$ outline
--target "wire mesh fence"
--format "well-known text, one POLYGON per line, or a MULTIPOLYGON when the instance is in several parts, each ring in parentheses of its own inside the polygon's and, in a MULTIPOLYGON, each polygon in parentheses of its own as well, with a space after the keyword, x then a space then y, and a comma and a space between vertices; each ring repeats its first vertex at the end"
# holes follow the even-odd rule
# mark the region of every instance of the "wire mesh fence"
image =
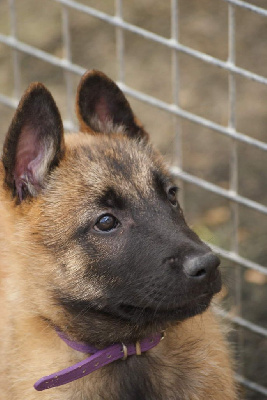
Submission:
MULTIPOLYGON (((73 109, 74 88, 77 80, 87 69, 99 68, 115 78, 121 88, 141 112, 153 128, 158 122, 158 114, 162 119, 160 128, 171 132, 157 140, 171 162, 170 169, 182 188, 181 202, 199 231, 229 266, 225 275, 234 281, 232 292, 225 295, 225 311, 220 312, 236 326, 235 337, 238 365, 236 378, 247 390, 246 399, 267 399, 266 374, 266 361, 258 361, 267 350, 267 316, 262 303, 259 312, 255 312, 260 303, 267 300, 265 286, 267 279, 266 256, 266 223, 267 205, 266 175, 263 162, 267 148, 266 136, 263 127, 255 133, 247 121, 241 123, 243 96, 253 96, 256 116, 261 113, 262 108, 257 103, 266 96, 267 78, 264 74, 264 69, 258 66, 267 55, 253 55, 255 63, 240 66, 243 36, 239 34, 240 18, 248 25, 257 26, 256 17, 260 18, 260 32, 263 36, 252 35, 253 39, 264 43, 267 31, 267 9, 240 0, 201 0, 201 6, 196 6, 196 1, 172 0, 163 6, 159 1, 147 1, 147 16, 154 16, 154 23, 147 17, 143 21, 141 12, 122 0, 93 2, 89 1, 58 0, 26 1, 7 0, 0 5, 0 59, 6 60, 1 69, 7 72, 0 77, 0 116, 4 121, 8 110, 15 108, 27 81, 38 80, 47 81, 57 92, 65 114, 64 125, 67 130, 75 130, 76 124, 73 109), (201 46, 201 41, 183 26, 185 15, 194 17, 193 24, 198 35, 206 26, 196 24, 203 19, 201 7, 212 12, 206 22, 208 39, 213 41, 211 25, 216 33, 216 24, 224 24, 222 31, 218 33, 219 43, 223 38, 227 43, 206 53, 201 46), (198 73, 204 81, 195 99, 198 104, 207 100, 203 89, 215 91, 211 97, 223 106, 223 116, 207 111, 189 105, 195 100, 184 88, 198 73), (228 170, 221 179, 219 172, 212 174, 199 173, 196 160, 195 167, 190 166, 197 156, 195 152, 202 146, 201 156, 210 159, 202 169, 214 170, 214 159, 222 157, 228 170), (192 198, 197 199, 200 212, 205 211, 208 222, 200 219, 192 198), (23 9, 28 1, 29 7, 36 7, 34 20, 27 19, 31 12, 23 9), (216 91, 216 81, 224 81, 227 87, 222 93, 220 84, 216 91), (216 212, 217 223, 208 211, 211 205, 216 212), (254 171, 248 186, 242 170, 247 175, 254 171), (253 349, 259 342, 261 347, 257 358, 253 349), (51 38, 49 45, 43 39, 44 34, 51 38), (258 173, 260 177, 257 184, 261 189, 254 188, 258 173), (34 27, 28 33, 25 28, 26 24, 34 27), (251 89, 249 85, 256 85, 257 90, 251 89), (250 166, 255 162, 257 166, 255 170, 250 166), (46 20, 40 24, 40 17, 46 20), (139 69, 135 64, 139 59, 139 69), (244 93, 239 87, 245 87, 244 93), (91 58, 86 58, 87 51, 91 58), (165 23, 159 27, 164 18, 165 23), (145 49, 140 50, 145 43, 145 49)), ((214 100, 205 108, 216 107, 214 100)), ((266 122, 261 115, 262 126, 266 122)))

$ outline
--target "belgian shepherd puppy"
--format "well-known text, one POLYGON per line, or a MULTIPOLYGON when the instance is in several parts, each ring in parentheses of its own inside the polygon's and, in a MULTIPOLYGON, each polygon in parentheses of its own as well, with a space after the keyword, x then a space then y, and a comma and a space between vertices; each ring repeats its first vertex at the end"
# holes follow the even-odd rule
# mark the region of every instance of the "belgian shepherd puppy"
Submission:
POLYGON ((187 225, 177 199, 177 189, 159 154, 150 143, 146 132, 136 119, 125 97, 116 84, 101 72, 91 71, 83 76, 77 92, 77 111, 81 132, 64 136, 61 118, 51 93, 40 83, 31 84, 21 100, 6 136, 0 167, 0 267, 1 287, 0 400, 232 400, 236 398, 228 350, 219 325, 209 306, 212 298, 221 288, 219 260, 187 225))

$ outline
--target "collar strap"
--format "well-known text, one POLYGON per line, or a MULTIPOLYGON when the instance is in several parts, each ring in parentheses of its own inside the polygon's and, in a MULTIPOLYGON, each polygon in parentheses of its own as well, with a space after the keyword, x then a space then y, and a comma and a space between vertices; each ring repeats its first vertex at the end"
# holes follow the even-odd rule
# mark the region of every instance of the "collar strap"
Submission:
POLYGON ((122 343, 114 344, 102 350, 99 350, 89 345, 72 341, 66 337, 63 333, 58 330, 57 331, 58 336, 70 347, 77 351, 84 353, 91 354, 88 358, 74 365, 45 377, 43 377, 34 384, 34 388, 38 391, 41 391, 66 384, 83 377, 106 365, 111 363, 116 360, 120 359, 125 360, 127 356, 136 355, 140 355, 156 346, 164 337, 164 335, 160 333, 152 335, 147 338, 133 344, 126 345, 122 343))

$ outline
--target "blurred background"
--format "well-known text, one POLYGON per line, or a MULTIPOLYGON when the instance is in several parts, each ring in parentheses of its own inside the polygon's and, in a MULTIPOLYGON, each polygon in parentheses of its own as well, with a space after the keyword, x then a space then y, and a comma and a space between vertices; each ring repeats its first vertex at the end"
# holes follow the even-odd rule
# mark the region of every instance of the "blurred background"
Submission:
POLYGON ((267 400, 267 267, 267 151, 267 0, 237 2, 240 6, 232 6, 237 0, 174 0, 170 1, 150 0, 143 1, 99 0, 0 0, 0 142, 1 146, 18 100, 30 81, 41 81, 52 92, 64 119, 66 130, 77 129, 74 112, 75 90, 84 69, 99 69, 121 83, 135 112, 168 162, 181 188, 180 197, 188 222, 202 238, 213 245, 222 256, 222 266, 225 284, 221 296, 222 305, 229 318, 234 320, 230 335, 236 359, 237 380, 241 381, 240 399, 267 400), (242 133, 236 141, 231 136, 231 132, 242 133), (230 73, 231 65, 236 65, 235 74, 230 73))

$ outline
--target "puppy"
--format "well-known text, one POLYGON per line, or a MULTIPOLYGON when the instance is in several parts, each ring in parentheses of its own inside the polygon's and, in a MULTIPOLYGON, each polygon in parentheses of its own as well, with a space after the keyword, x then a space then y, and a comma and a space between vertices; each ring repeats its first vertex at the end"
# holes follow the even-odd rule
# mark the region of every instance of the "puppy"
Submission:
POLYGON ((82 77, 77 94, 77 112, 81 132, 64 136, 60 113, 49 91, 40 83, 31 84, 20 101, 5 140, 0 167, 0 216, 1 339, 0 350, 0 400, 7 400, 209 400, 231 400, 236 399, 231 363, 227 346, 219 325, 209 306, 212 298, 221 288, 219 260, 187 225, 177 199, 177 188, 157 151, 152 147, 147 133, 136 119, 127 100, 113 81, 99 71, 89 71, 82 77))

